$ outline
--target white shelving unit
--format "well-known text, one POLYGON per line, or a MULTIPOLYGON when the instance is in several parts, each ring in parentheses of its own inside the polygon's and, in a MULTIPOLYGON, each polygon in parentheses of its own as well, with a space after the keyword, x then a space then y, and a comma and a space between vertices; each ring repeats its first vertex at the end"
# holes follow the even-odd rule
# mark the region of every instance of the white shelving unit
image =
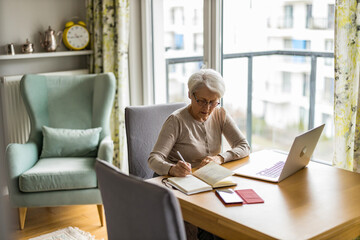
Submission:
POLYGON ((6 55, 0 55, 0 60, 12 60, 27 59, 42 58, 59 57, 74 56, 87 55, 91 55, 93 54, 93 50, 83 50, 79 51, 68 51, 50 52, 32 53, 28 54, 24 54, 6 55))

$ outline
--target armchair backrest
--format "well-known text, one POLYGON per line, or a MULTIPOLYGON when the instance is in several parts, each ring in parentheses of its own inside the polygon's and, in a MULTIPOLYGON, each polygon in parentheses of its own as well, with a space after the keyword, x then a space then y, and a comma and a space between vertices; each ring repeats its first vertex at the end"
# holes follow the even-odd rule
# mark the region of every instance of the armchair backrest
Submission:
POLYGON ((55 128, 82 129, 102 127, 100 138, 101 141, 105 135, 110 135, 110 115, 115 93, 115 77, 111 72, 104 74, 94 74, 63 76, 50 76, 29 74, 24 76, 20 83, 20 91, 30 119, 31 127, 29 141, 35 142, 41 150, 43 136, 42 135, 42 126, 46 126, 55 128))
POLYGON ((125 175, 109 163, 98 159, 95 165, 100 190, 104 206, 106 219, 107 231, 109 240, 122 239, 126 239, 130 240, 135 239, 157 239, 178 240, 186 238, 185 234, 184 225, 178 201, 169 189, 145 181, 137 177, 125 175))
POLYGON ((187 105, 184 103, 173 103, 171 104, 164 104, 145 106, 131 106, 125 108, 125 121, 128 149, 129 173, 131 174, 145 179, 152 178, 154 173, 148 166, 147 160, 156 142, 163 124, 169 115, 176 110, 187 105))

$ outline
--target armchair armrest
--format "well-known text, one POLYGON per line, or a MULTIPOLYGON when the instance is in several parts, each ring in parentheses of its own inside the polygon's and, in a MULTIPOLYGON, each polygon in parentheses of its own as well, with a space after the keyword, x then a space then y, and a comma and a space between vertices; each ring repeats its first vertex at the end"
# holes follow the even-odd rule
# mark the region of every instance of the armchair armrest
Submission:
POLYGON ((32 167, 38 161, 39 153, 36 143, 32 142, 28 142, 24 144, 16 144, 18 143, 9 144, 6 149, 6 161, 8 169, 9 184, 9 188, 10 192, 19 192, 18 185, 18 177, 24 172, 32 167))
POLYGON ((111 136, 105 136, 101 142, 100 141, 98 152, 98 158, 99 158, 106 161, 110 163, 112 163, 113 157, 113 149, 114 147, 113 142, 111 138, 111 136))

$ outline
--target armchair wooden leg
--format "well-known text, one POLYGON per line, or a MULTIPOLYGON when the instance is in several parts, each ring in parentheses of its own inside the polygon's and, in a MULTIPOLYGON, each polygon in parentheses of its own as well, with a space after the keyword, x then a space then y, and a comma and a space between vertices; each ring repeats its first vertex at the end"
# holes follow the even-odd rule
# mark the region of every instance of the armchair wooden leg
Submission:
POLYGON ((101 224, 101 226, 104 226, 104 216, 103 209, 103 205, 97 205, 97 208, 101 224))
POLYGON ((19 215, 19 226, 22 231, 24 228, 25 220, 26 218, 27 208, 20 208, 18 209, 19 215))

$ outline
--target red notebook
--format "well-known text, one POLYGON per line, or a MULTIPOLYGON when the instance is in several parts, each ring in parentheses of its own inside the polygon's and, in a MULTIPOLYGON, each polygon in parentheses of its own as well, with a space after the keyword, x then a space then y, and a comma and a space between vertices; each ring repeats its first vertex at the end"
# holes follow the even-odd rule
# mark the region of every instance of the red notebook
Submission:
POLYGON ((264 203, 264 200, 252 189, 242 189, 240 190, 235 190, 236 193, 243 199, 245 204, 263 203, 264 203))

